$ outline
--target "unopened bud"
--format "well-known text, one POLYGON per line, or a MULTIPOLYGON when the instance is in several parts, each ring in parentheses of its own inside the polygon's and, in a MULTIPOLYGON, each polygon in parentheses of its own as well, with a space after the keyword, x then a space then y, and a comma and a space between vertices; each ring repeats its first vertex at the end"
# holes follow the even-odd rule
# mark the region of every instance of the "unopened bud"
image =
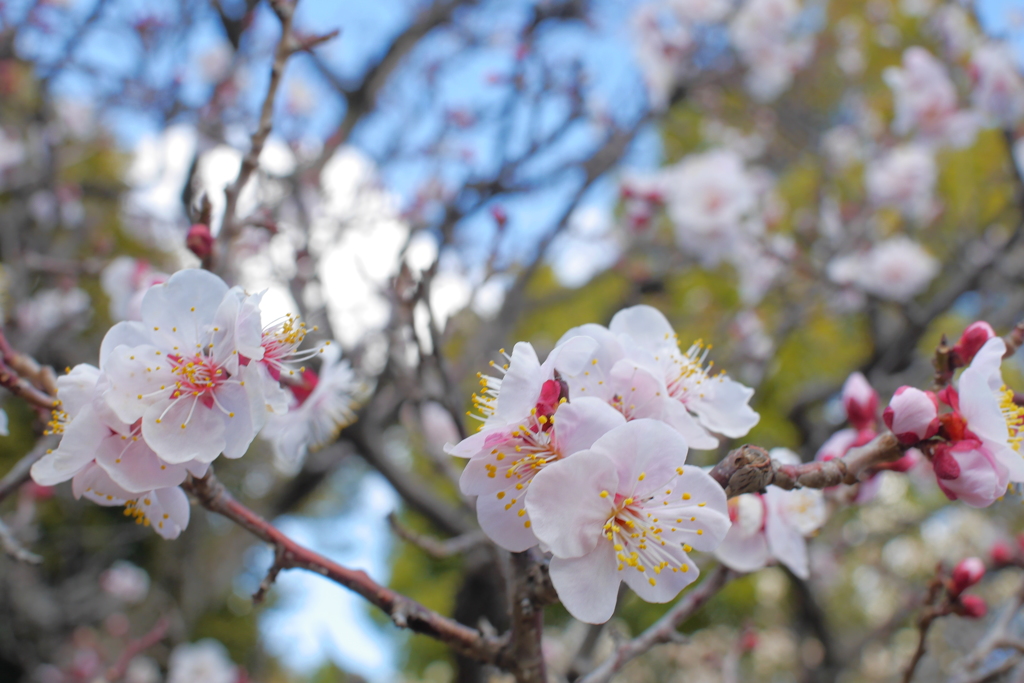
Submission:
POLYGON ((206 260, 211 254, 213 249, 214 239, 208 226, 204 224, 198 223, 190 226, 186 239, 186 247, 201 259, 206 260))
POLYGON ((1013 559, 1013 552, 1008 544, 1001 542, 995 542, 991 548, 990 553, 993 563, 997 565, 1007 565, 1011 563, 1013 559))
POLYGON ((873 426, 877 418, 877 411, 879 398, 877 393, 862 373, 856 372, 851 374, 844 384, 842 391, 842 400, 847 413, 848 420, 855 429, 864 429, 873 426))
POLYGON ((953 350, 958 364, 962 366, 968 365, 977 353, 988 340, 996 336, 995 330, 986 322, 978 321, 967 327, 961 336, 960 340, 954 345, 953 350))
POLYGON ((984 599, 976 595, 965 595, 960 598, 960 608, 957 612, 965 617, 978 619, 984 617, 987 612, 987 604, 984 599))
POLYGON ((960 595, 963 591, 979 582, 986 572, 986 569, 983 561, 976 557, 971 557, 960 561, 953 570, 952 575, 953 586, 950 592, 953 597, 960 595))

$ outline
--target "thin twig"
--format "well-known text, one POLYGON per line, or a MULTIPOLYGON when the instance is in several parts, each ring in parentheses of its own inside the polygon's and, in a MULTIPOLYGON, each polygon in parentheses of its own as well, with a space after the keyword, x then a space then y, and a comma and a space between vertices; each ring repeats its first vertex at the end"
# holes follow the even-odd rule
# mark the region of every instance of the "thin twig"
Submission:
POLYGON ((131 661, 139 654, 162 640, 166 636, 170 623, 168 617, 161 617, 147 634, 129 643, 114 665, 109 668, 104 679, 109 683, 115 683, 123 678, 131 661))
POLYGON ((0 545, 7 554, 17 561, 32 564, 38 564, 42 562, 41 557, 25 549, 18 541, 9 527, 0 519, 0 545))
POLYGON ((206 508, 235 522, 266 542, 281 550, 281 569, 302 568, 319 574, 355 592, 387 614, 397 626, 430 636, 451 646, 456 652, 484 662, 507 666, 508 662, 503 660, 501 639, 486 636, 479 631, 460 624, 429 609, 411 599, 373 581, 365 572, 347 568, 301 546, 254 512, 233 498, 215 477, 212 470, 203 479, 191 478, 182 486, 206 508))
POLYGON ((589 674, 579 679, 577 683, 606 683, 628 662, 646 652, 656 645, 673 641, 678 637, 677 627, 695 613, 725 586, 731 580, 739 575, 722 566, 717 566, 702 583, 683 597, 673 608, 638 637, 619 646, 615 653, 589 674))
POLYGON ((14 465, 0 481, 0 502, 4 499, 29 479, 31 467, 56 446, 57 438, 50 436, 45 436, 37 442, 36 446, 26 455, 14 465))
POLYGON ((416 532, 402 524, 395 514, 391 513, 388 517, 389 523, 395 534, 407 542, 419 548, 435 559, 442 559, 462 553, 482 543, 487 543, 487 536, 481 531, 474 531, 446 540, 440 540, 428 535, 416 532))

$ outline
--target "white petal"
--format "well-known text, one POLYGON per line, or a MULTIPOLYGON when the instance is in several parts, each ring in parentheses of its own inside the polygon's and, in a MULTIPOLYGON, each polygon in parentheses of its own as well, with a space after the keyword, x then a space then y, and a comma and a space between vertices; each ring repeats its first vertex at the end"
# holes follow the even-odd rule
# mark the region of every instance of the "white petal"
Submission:
POLYGON ((676 400, 670 398, 665 401, 663 408, 663 420, 681 435, 690 447, 700 450, 711 450, 717 448, 719 444, 718 439, 711 435, 686 408, 683 404, 676 400))
POLYGON ((225 449, 224 421, 215 409, 207 409, 197 398, 183 397, 175 400, 163 399, 149 408, 143 418, 142 431, 145 440, 161 459, 173 464, 183 463, 193 460, 211 462, 225 449))
POLYGON ((720 485, 697 466, 684 467, 684 474, 677 479, 669 493, 659 492, 648 505, 651 512, 659 517, 664 528, 663 539, 676 543, 686 543, 701 551, 712 551, 722 542, 731 527, 725 495, 720 485))
POLYGON ((765 498, 767 509, 767 516, 765 524, 765 536, 771 553, 776 559, 787 567, 798 577, 806 580, 809 576, 809 562, 806 542, 803 536, 797 528, 791 525, 777 507, 777 494, 772 492, 773 487, 769 486, 766 491, 765 498))
POLYGON ((123 439, 121 435, 113 434, 106 437, 95 452, 96 460, 113 481, 127 491, 139 493, 146 492, 161 488, 177 486, 187 477, 187 470, 184 465, 177 465, 163 462, 142 439, 134 440, 130 437, 123 439))
POLYGON ((579 557, 590 553, 598 543, 605 540, 601 529, 613 512, 614 494, 618 487, 618 478, 615 465, 607 456, 594 451, 584 451, 545 467, 532 481, 526 503, 534 534, 551 548, 551 552, 560 557, 579 557), (607 497, 601 497, 602 490, 608 492, 607 497))
POLYGON ((209 409, 198 405, 196 410, 208 410, 214 418, 222 421, 225 444, 223 451, 225 457, 232 458, 242 457, 265 422, 268 414, 257 382, 249 378, 245 386, 229 384, 220 386, 216 392, 216 398, 220 405, 209 409))
POLYGON ((87 406, 66 427, 61 442, 53 452, 46 455, 32 466, 30 472, 34 481, 40 485, 51 486, 72 478, 93 461, 98 447, 111 430, 97 420, 91 406, 87 406))
POLYGON ((570 339, 553 349, 543 366, 545 379, 556 370, 563 375, 576 375, 583 371, 586 364, 591 362, 594 354, 597 349, 597 342, 589 337, 578 336, 570 339))
POLYGON ((115 484, 105 472, 96 463, 91 463, 74 477, 72 481, 72 489, 76 498, 84 497, 100 505, 107 506, 114 506, 123 505, 129 500, 135 499, 135 494, 126 491, 115 484))
POLYGON ((147 328, 143 323, 135 321, 124 321, 116 324, 108 330, 102 341, 99 354, 99 367, 105 367, 107 358, 114 349, 119 346, 135 347, 153 344, 153 338, 149 331, 152 328, 147 328))
POLYGON ((145 499, 138 501, 150 519, 150 525, 156 533, 168 540, 177 538, 181 531, 187 527, 190 517, 190 508, 186 494, 178 486, 168 488, 164 488, 153 491, 150 505, 145 505, 145 499))
POLYGON ((590 448, 596 440, 612 429, 627 422, 621 413, 597 398, 583 396, 559 407, 554 416, 555 423, 554 431, 558 449, 563 457, 590 448))
POLYGON ((177 272, 162 284, 151 287, 143 297, 142 306, 143 323, 149 328, 157 327, 162 332, 177 328, 175 334, 187 342, 200 341, 213 322, 218 308, 229 289, 220 278, 206 270, 188 269, 177 272))
POLYGON ((527 491, 517 492, 513 485, 506 490, 504 497, 500 500, 492 493, 482 495, 477 498, 476 508, 479 522, 482 529, 491 539, 501 547, 512 552, 520 552, 536 545, 538 541, 530 527, 525 526, 530 519, 528 514, 518 515, 523 509, 527 491))
POLYGON ((685 440, 674 430, 664 423, 648 419, 632 421, 618 427, 601 437, 594 445, 592 450, 606 455, 616 466, 619 479, 618 494, 635 497, 659 490, 677 477, 677 469, 685 464, 687 451, 685 440))
POLYGON ((149 406, 162 396, 170 393, 173 389, 176 379, 166 358, 155 346, 140 346, 136 347, 118 346, 110 352, 103 369, 107 385, 102 391, 103 399, 123 423, 132 424, 144 414, 149 406))
POLYGON ((78 364, 70 372, 57 378, 57 397, 61 402, 61 408, 70 418, 74 418, 86 404, 91 402, 94 398, 97 382, 100 377, 100 370, 94 366, 87 364, 78 364))
POLYGON ((714 554, 723 564, 736 571, 747 573, 756 571, 766 566, 769 559, 768 545, 764 533, 758 531, 751 535, 745 535, 739 525, 734 525, 721 543, 716 549, 714 554))
POLYGON ((508 370, 502 380, 496 408, 496 415, 506 422, 523 419, 535 405, 539 397, 542 384, 548 377, 543 377, 540 364, 532 345, 525 342, 518 342, 514 347, 508 370))
POLYGON ((655 308, 645 305, 639 305, 624 309, 615 314, 609 326, 610 331, 617 335, 627 335, 642 348, 650 352, 654 352, 664 346, 675 346, 675 332, 663 314, 655 308))
POLYGON ((711 431, 733 438, 745 436, 759 421, 759 415, 747 404, 755 391, 723 375, 715 377, 709 377, 707 381, 713 387, 713 391, 706 391, 705 398, 695 396, 688 402, 688 406, 698 417, 701 423, 711 431))
POLYGON ((614 614, 620 580, 615 552, 610 543, 603 542, 589 554, 576 558, 553 557, 550 564, 550 577, 561 602, 573 617, 586 623, 598 624, 606 622, 614 614))
POLYGON ((644 601, 654 603, 664 603, 673 599, 687 586, 695 581, 699 574, 699 569, 690 559, 687 554, 680 548, 666 546, 662 549, 672 558, 671 562, 672 566, 664 569, 654 576, 650 578, 647 572, 640 572, 627 564, 619 574, 620 578, 644 601), (649 582, 652 578, 656 581, 653 585, 649 582), (681 570, 682 565, 686 567, 687 571, 681 570))

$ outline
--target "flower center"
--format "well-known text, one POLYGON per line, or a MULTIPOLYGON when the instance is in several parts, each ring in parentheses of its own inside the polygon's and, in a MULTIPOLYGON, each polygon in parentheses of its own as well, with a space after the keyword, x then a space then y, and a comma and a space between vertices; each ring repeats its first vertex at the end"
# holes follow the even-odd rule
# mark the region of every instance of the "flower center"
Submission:
POLYGON ((667 385, 670 396, 685 404, 693 398, 692 393, 696 392, 703 398, 702 386, 709 378, 714 365, 714 361, 709 361, 705 364, 708 354, 713 347, 709 344, 705 346, 701 340, 696 340, 685 353, 672 359, 673 363, 668 369, 667 385))

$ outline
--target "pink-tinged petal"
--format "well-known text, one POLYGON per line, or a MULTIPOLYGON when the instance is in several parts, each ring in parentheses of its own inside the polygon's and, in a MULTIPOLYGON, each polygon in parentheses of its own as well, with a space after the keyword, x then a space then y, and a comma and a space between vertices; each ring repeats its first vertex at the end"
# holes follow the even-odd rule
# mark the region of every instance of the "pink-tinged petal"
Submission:
POLYGON ((131 424, 138 420, 159 397, 168 395, 173 389, 177 377, 171 373, 171 366, 166 357, 154 346, 140 346, 134 347, 118 346, 109 353, 103 368, 106 385, 102 392, 103 399, 121 421, 131 424))
POLYGON ((181 531, 187 527, 190 517, 190 506, 186 495, 178 486, 156 490, 152 492, 149 506, 145 502, 148 498, 144 498, 137 503, 143 510, 149 519, 151 528, 162 537, 169 540, 177 538, 181 531))
POLYGON ((621 310, 613 316, 609 329, 613 334, 627 336, 641 348, 652 353, 665 346, 675 347, 675 333, 671 325, 662 313, 653 307, 645 305, 639 305, 621 310))
POLYGON ((218 307, 229 289, 222 279, 208 271, 199 269, 188 269, 177 272, 162 284, 150 288, 143 297, 142 306, 143 322, 147 328, 158 328, 160 333, 169 332, 175 327, 177 337, 188 341, 200 339, 213 323, 218 307))
POLYGON ((143 439, 124 438, 120 435, 114 434, 106 437, 95 452, 96 462, 110 477, 114 482, 127 491, 137 493, 147 492, 156 489, 176 486, 186 479, 188 472, 185 466, 167 463, 159 458, 146 443, 143 439))
POLYGON ((879 398, 877 393, 862 373, 854 372, 848 378, 844 384, 841 394, 842 400, 847 413, 848 420, 856 429, 862 429, 872 426, 876 420, 879 398))
POLYGON ((981 348, 991 339, 996 337, 996 333, 988 323, 983 321, 978 321, 967 327, 958 341, 953 348, 954 353, 961 364, 969 364, 981 348))
POLYGON ((667 546, 663 548, 670 559, 670 566, 660 570, 655 576, 650 576, 645 572, 640 572, 629 566, 625 566, 619 574, 621 579, 644 601, 654 603, 663 603, 671 601, 687 586, 695 581, 699 574, 699 569, 681 548, 667 546))
POLYGON ((604 454, 594 451, 583 451, 570 457, 547 466, 536 475, 529 487, 526 508, 532 521, 532 529, 537 538, 549 546, 553 554, 559 557, 579 557, 590 553, 599 542, 606 542, 601 529, 613 512, 614 495, 618 488, 619 480, 615 464, 604 454), (609 492, 602 498, 602 492, 609 492))
MULTIPOLYGON (((957 476, 953 478, 939 478, 939 484, 948 497, 961 500, 972 507, 987 507, 1005 494, 1009 481, 1009 473, 987 448, 972 440, 966 440, 942 449, 941 457, 953 459, 957 466, 957 476)), ((939 467, 935 473, 939 475, 939 467)))
POLYGON ((553 429, 558 450, 562 457, 590 448, 600 437, 626 421, 622 414, 604 402, 596 398, 585 397, 576 399, 559 407, 555 415, 555 425, 553 429))
POLYGON ((673 429, 664 423, 648 419, 630 421, 603 435, 594 445, 592 450, 606 455, 616 465, 619 481, 618 494, 636 497, 660 490, 677 477, 677 469, 685 464, 687 449, 686 441, 673 429))
POLYGON ((759 421, 760 416, 747 404, 754 394, 754 390, 723 375, 708 378, 703 398, 699 395, 688 401, 687 407, 697 415, 702 425, 713 432, 733 438, 745 436, 759 421))
POLYGON ((827 508, 822 490, 813 489, 799 489, 787 491, 771 485, 766 491, 765 500, 768 507, 781 519, 788 525, 796 529, 802 536, 807 537, 823 526, 827 519, 827 508))
POLYGON ((79 413, 66 427, 61 441, 57 448, 47 454, 32 466, 30 473, 35 483, 45 486, 52 486, 72 478, 92 462, 99 446, 110 433, 109 429, 96 418, 91 406, 86 405, 79 413))
POLYGON ((84 497, 102 506, 115 506, 124 505, 127 501, 135 498, 136 494, 126 491, 114 483, 102 468, 93 462, 72 478, 72 491, 76 498, 84 497))
POLYGON ((485 454, 470 458, 460 477, 460 490, 467 495, 491 495, 506 488, 509 482, 504 475, 507 468, 507 463, 499 476, 497 469, 491 469, 486 466, 491 464, 496 468, 499 463, 493 455, 485 454))
MULTIPOLYGON (((243 369, 241 376, 244 386, 232 384, 222 385, 216 392, 217 401, 220 405, 205 410, 211 413, 213 418, 223 421, 223 430, 225 443, 223 453, 227 458, 239 458, 243 456, 257 434, 265 424, 268 413, 258 386, 257 370, 254 365, 243 369)), ((201 407, 195 408, 198 412, 201 407)))
POLYGON ((588 364, 584 364, 583 371, 593 366, 603 369, 606 373, 616 362, 624 357, 624 352, 620 341, 617 336, 605 327, 595 324, 586 324, 571 329, 563 335, 556 345, 556 347, 575 337, 580 336, 590 337, 597 342, 597 346, 592 353, 588 364), (593 363, 594 359, 598 363, 593 363))
POLYGON ((536 545, 538 541, 532 530, 532 524, 524 506, 527 490, 518 491, 513 487, 509 487, 502 499, 498 499, 495 494, 488 493, 477 498, 476 508, 479 524, 488 537, 501 547, 511 552, 520 552, 536 545))
POLYGON ((219 414, 207 408, 197 399, 183 397, 175 400, 164 399, 149 407, 142 419, 142 434, 146 441, 160 458, 171 464, 179 464, 194 460, 212 462, 225 448, 224 421, 219 414))
POLYGON ((591 553, 575 558, 553 557, 550 564, 550 577, 561 602, 573 617, 586 623, 598 624, 608 621, 614 614, 621 574, 617 569, 617 562, 614 549, 609 542, 601 542, 591 553))
POLYGON ((252 360, 257 361, 263 359, 264 351, 262 344, 262 326, 260 304, 264 292, 247 296, 241 288, 235 287, 223 299, 215 314, 212 338, 214 345, 213 353, 221 365, 231 362, 231 356, 237 357, 234 351, 252 360))
POLYGON ((78 364, 70 372, 57 379, 57 397, 61 403, 60 407, 70 418, 74 418, 83 408, 92 401, 96 392, 96 386, 100 376, 100 370, 94 366, 86 364, 78 364))
POLYGON ((196 461, 193 461, 185 464, 188 473, 195 477, 200 478, 205 477, 208 470, 209 470, 210 464, 196 461))
POLYGON ((884 422, 903 444, 912 445, 922 440, 930 438, 936 434, 939 427, 937 399, 933 393, 902 385, 895 393, 883 415, 884 422))
POLYGON ((447 454, 455 457, 470 458, 484 451, 485 443, 486 439, 491 436, 492 430, 486 429, 483 431, 475 433, 455 444, 446 444, 443 449, 447 454))
POLYGON ((496 407, 496 416, 506 423, 522 419, 529 414, 538 399, 543 381, 551 378, 542 376, 541 365, 531 344, 524 342, 519 342, 514 346, 508 370, 502 379, 496 407))
MULTIPOLYGON (((985 378, 991 391, 999 391, 1003 384, 1000 368, 1006 349, 1005 343, 1000 337, 994 337, 986 342, 977 353, 972 361, 961 377, 961 382, 964 375, 971 374, 976 374, 985 378)), ((963 388, 958 386, 959 391, 963 394, 963 388)))
POLYGON ((760 531, 750 534, 745 534, 739 525, 733 525, 723 541, 714 551, 715 556, 726 566, 736 571, 747 573, 756 571, 765 567, 770 557, 764 533, 760 531))
POLYGON ((586 365, 592 362, 593 356, 597 349, 597 341, 589 337, 579 336, 569 339, 554 349, 544 363, 544 379, 548 379, 557 370, 561 375, 572 376, 584 371, 586 365))
POLYGON ((140 322, 132 321, 128 322, 120 322, 111 327, 105 335, 102 341, 99 354, 99 367, 105 367, 107 359, 112 351, 119 346, 133 347, 151 345, 153 344, 153 337, 150 333, 150 329, 140 322))
POLYGON ((691 415, 683 404, 673 399, 668 399, 663 405, 662 420, 668 424, 680 434, 691 448, 699 450, 712 450, 718 447, 719 443, 718 439, 713 436, 703 427, 695 416, 691 415))
POLYGON ((651 501, 648 509, 658 517, 664 539, 676 543, 685 543, 699 550, 709 552, 715 549, 727 535, 731 526, 725 494, 721 486, 697 466, 686 466, 671 488, 662 489, 651 501))
POLYGON ((778 495, 785 492, 775 487, 769 486, 765 494, 766 509, 765 536, 771 554, 794 573, 798 577, 806 580, 809 576, 809 562, 806 542, 804 537, 796 527, 791 525, 780 511, 778 507, 778 495))

